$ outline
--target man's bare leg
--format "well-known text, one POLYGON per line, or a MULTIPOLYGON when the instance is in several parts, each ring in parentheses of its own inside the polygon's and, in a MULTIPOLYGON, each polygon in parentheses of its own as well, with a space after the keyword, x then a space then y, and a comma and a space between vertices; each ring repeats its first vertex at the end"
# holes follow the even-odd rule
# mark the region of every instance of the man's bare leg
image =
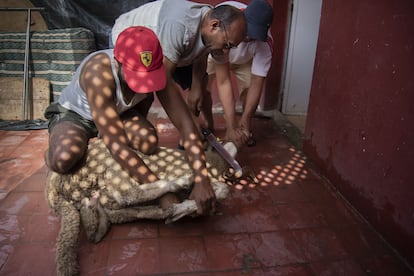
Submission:
POLYGON ((244 89, 240 95, 240 99, 242 103, 242 109, 243 107, 242 114, 242 120, 244 120, 245 121, 244 126, 245 128, 249 129, 249 138, 247 142, 247 146, 250 147, 252 147, 256 145, 256 141, 251 130, 251 116, 252 118, 253 114, 245 114, 247 107, 246 108, 247 101, 247 97, 248 89, 244 89))
POLYGON ((212 105, 212 98, 211 93, 209 90, 205 89, 205 93, 203 90, 203 98, 202 111, 201 113, 203 117, 203 119, 206 124, 204 127, 207 128, 213 132, 214 132, 214 123, 212 105))
POLYGON ((214 125, 213 112, 212 108, 213 104, 211 90, 211 88, 214 77, 206 74, 204 77, 202 87, 202 95, 203 99, 201 108, 201 112, 203 124, 202 127, 208 129, 214 133, 214 125))

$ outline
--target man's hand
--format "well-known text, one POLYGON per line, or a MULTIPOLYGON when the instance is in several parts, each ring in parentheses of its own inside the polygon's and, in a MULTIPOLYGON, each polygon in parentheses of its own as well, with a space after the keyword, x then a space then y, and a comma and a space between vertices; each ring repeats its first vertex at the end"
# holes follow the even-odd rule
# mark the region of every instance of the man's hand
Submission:
MULTIPOLYGON (((167 74, 167 85, 165 90, 157 92, 158 99, 166 111, 172 123, 176 126, 180 133, 183 144, 186 151, 189 163, 194 173, 194 186, 189 198, 196 201, 198 210, 197 213, 201 215, 206 215, 215 210, 215 195, 209 179, 205 161, 205 156, 202 143, 197 128, 189 111, 189 108, 186 104, 177 86, 172 78, 172 73, 175 69, 175 64, 171 62, 168 58, 164 57, 164 64, 167 74)), ((201 100, 201 86, 193 83, 189 95, 193 96, 201 100), (200 94, 192 94, 198 91, 200 94)), ((192 109, 200 111, 200 100, 192 100, 192 109)), ((205 74, 205 67, 203 72, 205 74)))
POLYGON ((247 143, 249 139, 249 133, 247 132, 242 128, 234 128, 228 127, 226 131, 225 137, 225 141, 229 141, 233 142, 236 146, 238 148, 239 148, 247 143))
POLYGON ((216 200, 214 192, 212 187, 210 183, 206 177, 205 179, 195 183, 193 187, 193 189, 189 197, 189 199, 195 200, 197 205, 197 214, 200 215, 207 215, 211 214, 215 212, 215 208, 216 200))
POLYGON ((202 105, 202 95, 201 90, 197 89, 195 89, 190 91, 189 91, 187 95, 187 104, 189 108, 191 114, 192 114, 198 117, 199 116, 202 105))

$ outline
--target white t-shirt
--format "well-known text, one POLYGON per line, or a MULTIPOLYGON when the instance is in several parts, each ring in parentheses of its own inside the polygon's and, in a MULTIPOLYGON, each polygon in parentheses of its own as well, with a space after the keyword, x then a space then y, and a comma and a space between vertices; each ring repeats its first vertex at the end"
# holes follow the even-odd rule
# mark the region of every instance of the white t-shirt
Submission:
POLYGON ((150 2, 119 16, 112 29, 112 41, 115 43, 118 36, 123 30, 131 26, 144 26, 154 31, 158 38, 162 47, 164 56, 179 67, 190 65, 206 51, 206 48, 202 41, 200 28, 203 16, 212 9, 211 5, 195 3, 195 2, 179 0, 157 0, 159 1, 150 2))
MULTIPOLYGON (((252 62, 251 73, 257 76, 266 77, 270 68, 272 60, 272 47, 273 39, 268 31, 268 38, 266 42, 255 40, 248 42, 243 41, 235 48, 230 49, 229 54, 228 60, 230 64, 245 64, 251 61, 252 62)), ((248 5, 236 1, 228 1, 218 4, 221 5, 225 4, 233 6, 240 9, 245 9, 248 5)), ((211 55, 209 55, 209 59, 212 59, 211 55)))
POLYGON ((58 103, 64 107, 77 113, 88 120, 93 120, 86 92, 82 88, 79 82, 80 76, 84 66, 95 56, 103 53, 107 54, 111 61, 112 74, 115 80, 116 87, 115 102, 116 108, 119 114, 120 114, 132 108, 147 97, 148 94, 144 93, 135 93, 132 99, 128 102, 126 102, 123 96, 114 56, 113 49, 107 49, 91 53, 81 62, 68 86, 64 88, 61 95, 58 100, 58 103))

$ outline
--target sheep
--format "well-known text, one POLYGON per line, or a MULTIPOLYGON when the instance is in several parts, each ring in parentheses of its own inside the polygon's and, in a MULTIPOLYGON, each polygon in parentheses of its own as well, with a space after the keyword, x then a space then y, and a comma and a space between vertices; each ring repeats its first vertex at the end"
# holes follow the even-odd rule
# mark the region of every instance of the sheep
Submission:
MULTIPOLYGON (((112 223, 122 223, 134 221, 141 219, 152 219, 163 220, 167 223, 173 222, 184 216, 196 214, 197 208, 195 201, 186 199, 193 182, 193 175, 186 158, 185 152, 181 150, 162 147, 154 154, 148 156, 138 152, 137 153, 147 165, 160 179, 153 183, 139 183, 132 179, 111 156, 104 144, 99 138, 90 142, 85 162, 79 169, 69 174, 59 174, 49 170, 47 174, 45 193, 46 200, 51 209, 61 216, 61 228, 58 235, 56 247, 56 253, 57 271, 59 275, 76 275, 78 271, 76 248, 82 225, 89 241, 96 243, 102 240, 112 223), (173 204, 165 210, 158 205, 157 199, 169 191, 185 197, 181 203, 173 204)), ((225 199, 229 192, 229 188, 221 176, 229 171, 227 163, 214 151, 207 151, 206 156, 209 175, 216 197, 218 201, 225 199)), ((228 143, 227 148, 234 157, 237 151, 234 144, 228 143)))

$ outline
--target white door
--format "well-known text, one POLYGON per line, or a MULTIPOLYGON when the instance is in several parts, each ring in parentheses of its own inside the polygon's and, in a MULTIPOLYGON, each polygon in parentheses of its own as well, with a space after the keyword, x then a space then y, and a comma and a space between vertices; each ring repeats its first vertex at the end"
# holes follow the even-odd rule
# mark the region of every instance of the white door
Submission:
POLYGON ((307 115, 309 96, 311 87, 316 50, 321 12, 322 0, 292 0, 293 8, 291 18, 291 23, 285 73, 285 78, 283 86, 282 113, 289 115, 307 115))

